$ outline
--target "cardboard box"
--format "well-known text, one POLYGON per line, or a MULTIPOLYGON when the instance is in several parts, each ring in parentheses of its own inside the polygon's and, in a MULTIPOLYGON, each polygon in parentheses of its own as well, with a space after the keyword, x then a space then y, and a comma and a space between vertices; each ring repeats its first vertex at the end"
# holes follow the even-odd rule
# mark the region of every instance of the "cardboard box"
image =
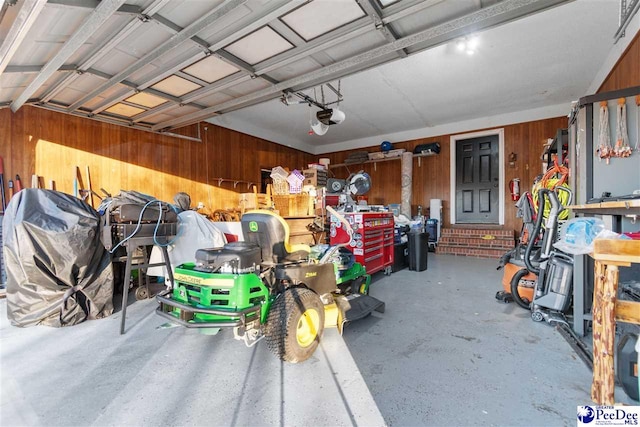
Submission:
POLYGON ((316 169, 305 169, 303 172, 305 177, 304 181, 304 185, 311 185, 317 187, 325 187, 327 182, 327 171, 316 169))

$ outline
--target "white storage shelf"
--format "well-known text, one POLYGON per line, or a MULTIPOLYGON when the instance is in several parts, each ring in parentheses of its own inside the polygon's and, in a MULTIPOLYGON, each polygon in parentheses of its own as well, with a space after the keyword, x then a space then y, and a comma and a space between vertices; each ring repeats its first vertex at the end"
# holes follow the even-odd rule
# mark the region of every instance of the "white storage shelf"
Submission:
MULTIPOLYGON (((348 163, 330 164, 328 168, 332 169, 340 167, 347 167, 353 165, 366 164, 382 162, 389 161, 400 160, 403 156, 397 156, 395 157, 385 157, 385 158, 369 160, 361 162, 348 163)), ((425 157, 436 156, 440 153, 428 152, 430 153, 417 154, 413 154, 413 158, 418 158, 420 163, 420 158, 425 157)))

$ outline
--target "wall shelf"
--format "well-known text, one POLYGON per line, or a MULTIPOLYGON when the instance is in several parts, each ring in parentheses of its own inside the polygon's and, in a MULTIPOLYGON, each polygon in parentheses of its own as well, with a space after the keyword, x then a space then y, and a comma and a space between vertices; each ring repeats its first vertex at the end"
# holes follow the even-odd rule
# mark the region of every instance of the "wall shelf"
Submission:
MULTIPOLYGON (((329 165, 329 168, 332 169, 340 167, 347 167, 353 165, 358 165, 367 164, 390 161, 399 160, 403 157, 401 156, 397 156, 395 157, 387 157, 379 159, 374 159, 361 162, 346 163, 332 164, 329 165)), ((421 158, 424 157, 436 156, 440 153, 425 153, 421 154, 412 154, 413 158, 418 158, 419 164, 420 165, 421 158)))

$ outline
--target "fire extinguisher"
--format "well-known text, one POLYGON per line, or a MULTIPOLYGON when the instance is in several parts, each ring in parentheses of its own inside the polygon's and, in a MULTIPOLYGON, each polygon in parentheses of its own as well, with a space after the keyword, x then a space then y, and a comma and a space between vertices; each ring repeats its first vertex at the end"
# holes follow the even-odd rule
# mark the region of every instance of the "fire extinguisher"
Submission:
POLYGON ((520 180, 519 178, 515 178, 510 181, 509 185, 511 193, 512 200, 515 201, 519 200, 520 196, 520 180))

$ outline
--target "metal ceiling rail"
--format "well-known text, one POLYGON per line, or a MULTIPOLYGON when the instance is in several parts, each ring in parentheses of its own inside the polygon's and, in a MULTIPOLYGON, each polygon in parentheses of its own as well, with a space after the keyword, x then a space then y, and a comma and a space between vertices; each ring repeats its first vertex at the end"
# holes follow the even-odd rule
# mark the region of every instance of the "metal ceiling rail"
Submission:
MULTIPOLYGON (((118 79, 125 78, 145 65, 161 56, 179 44, 195 35, 246 2, 248 0, 227 0, 222 5, 189 26, 118 74, 111 80, 81 99, 70 105, 69 111, 76 109, 115 84, 119 83, 118 79), (175 39, 180 42, 171 43, 175 39), (218 19, 211 18, 218 15, 218 19)), ((213 52, 261 27, 273 19, 305 2, 298 0, 296 1, 280 1, 276 7, 267 9, 261 17, 249 21, 243 20, 228 31, 222 39, 209 47, 213 52)), ((200 56, 193 57, 190 61, 185 61, 179 68, 173 67, 162 71, 153 77, 147 79, 144 84, 139 85, 139 89, 143 89, 154 84, 177 71, 196 62, 203 57, 204 53, 200 56)))
MULTIPOLYGON (((250 16, 240 21, 230 29, 225 32, 221 40, 210 46, 209 50, 216 50, 215 55, 224 61, 230 62, 231 59, 240 61, 231 55, 224 57, 220 56, 221 48, 263 26, 306 1, 282 1, 276 7, 265 10, 259 18, 250 16)), ((144 83, 138 85, 138 90, 144 91, 149 87, 207 56, 204 51, 176 65, 167 67, 151 77, 144 78, 144 83)), ((218 88, 232 86, 224 79, 206 86, 207 90, 197 89, 186 97, 180 104, 186 104, 195 101, 199 97, 193 97, 192 94, 208 94, 211 87, 218 88), (220 85, 224 80, 224 85, 220 85)), ((169 109, 172 105, 161 105, 153 109, 140 114, 134 118, 139 121, 138 117, 149 117, 169 109)), ((254 77, 255 71, 249 75, 233 74, 236 84, 254 77)), ((96 112, 104 110, 106 104, 112 105, 117 102, 117 97, 112 97, 109 101, 101 104, 96 112)), ((271 84, 275 84, 276 80, 263 76, 271 84)), ((131 96, 131 92, 127 92, 121 99, 131 96)), ((239 63, 231 63, 238 68, 239 63)), ((252 71, 254 68, 246 64, 252 71)), ((83 101, 86 97, 76 103, 83 101)))
POLYGON ((32 105, 35 107, 72 115, 83 118, 87 118, 110 124, 131 128, 164 136, 168 136, 197 142, 202 142, 202 139, 187 136, 168 132, 158 132, 154 131, 148 126, 138 125, 126 120, 116 118, 112 118, 104 115, 94 116, 89 113, 78 111, 70 112, 69 114, 64 106, 58 106, 52 103, 49 103, 45 106, 36 103, 32 105))
MULTIPOLYGON (((179 104, 188 104, 208 94, 207 92, 199 96, 197 94, 203 91, 212 92, 214 91, 209 88, 214 87, 219 91, 223 90, 227 88, 250 80, 252 78, 248 74, 235 73, 204 87, 184 96, 179 104)), ((133 121, 137 122, 161 113, 174 107, 175 103, 167 103, 151 109, 145 112, 132 117, 133 121)))
POLYGON ((625 36, 625 30, 630 23, 633 17, 638 11, 640 8, 640 0, 630 0, 628 6, 626 0, 620 0, 620 25, 614 36, 614 45, 621 38, 625 36))
MULTIPOLYGON (((269 22, 269 27, 275 31, 281 36, 294 45, 294 48, 302 46, 308 43, 307 41, 299 35, 286 24, 279 19, 275 19, 269 22)), ((286 51, 289 52, 290 50, 286 51)))
POLYGON ((11 110, 15 112, 63 65, 66 60, 78 50, 113 14, 126 0, 102 0, 99 4, 84 21, 79 28, 64 44, 51 60, 49 60, 38 75, 34 79, 11 104, 11 110))
MULTIPOLYGON (((145 92, 150 89, 149 85, 144 85, 136 84, 137 88, 136 89, 132 89, 119 95, 115 95, 106 101, 104 101, 96 107, 94 107, 94 112, 101 111, 116 103, 119 99, 123 99, 133 95, 137 92, 145 92)), ((193 60, 194 56, 189 55, 188 59, 179 61, 177 66, 181 68, 191 64, 193 60)), ((205 56, 204 52, 200 52, 194 57, 200 58, 204 58, 205 56)), ((166 98, 166 94, 164 97, 166 98)))
MULTIPOLYGON (((254 70, 256 74, 261 75, 302 59, 363 34, 371 30, 371 22, 368 17, 364 17, 341 28, 319 37, 308 43, 296 47, 292 50, 265 61, 261 65, 257 65, 254 70)), ((242 83, 249 80, 249 76, 237 73, 210 84, 183 96, 183 102, 193 102, 214 92, 223 90, 231 86, 242 83)), ((138 120, 138 116, 146 118, 167 110, 170 106, 162 105, 134 117, 134 120, 138 120)), ((276 20, 272 22, 280 22, 276 20)))
POLYGON ((278 81, 266 75, 257 75, 255 70, 253 66, 238 58, 237 58, 223 49, 219 49, 214 54, 223 60, 230 63, 241 70, 251 75, 252 79, 258 77, 263 79, 272 84, 277 84, 278 81))
POLYGON ((245 4, 247 0, 229 0, 222 3, 222 5, 210 11, 180 32, 174 35, 138 60, 88 94, 72 104, 67 110, 69 112, 73 111, 111 87, 123 81, 129 76, 143 67, 181 44, 207 27, 220 20, 239 7, 245 4))
MULTIPOLYGON (((192 36, 189 40, 207 55, 213 53, 220 59, 253 76, 255 76, 255 71, 251 65, 219 48, 216 52, 212 52, 211 47, 206 41, 196 36, 192 36)), ((171 31, 178 33, 183 30, 183 28, 169 20, 157 14, 150 17, 171 31)), ((275 84, 278 82, 267 76, 259 76, 271 84, 275 84)))
MULTIPOLYGON (((22 6, 18 12, 16 17, 4 40, 0 46, 0 76, 6 68, 30 29, 46 5, 46 0, 24 0, 22 6)), ((3 0, 2 9, 6 10, 7 3, 3 0)))
MULTIPOLYGON (((67 7, 87 8, 91 9, 95 9, 99 5, 100 1, 96 0, 48 0, 48 4, 53 5, 57 5, 67 7)), ((124 14, 137 15, 141 12, 141 8, 139 6, 128 4, 124 4, 118 8, 115 13, 120 14, 124 14)))
MULTIPOLYGON (((283 35, 291 42, 297 44, 295 48, 266 60, 255 66, 255 74, 262 75, 318 53, 371 31, 373 26, 370 17, 366 16, 307 42, 290 29, 278 19, 269 22, 270 26, 283 35)), ((183 102, 192 102, 216 91, 222 90, 231 85, 220 86, 218 81, 183 96, 183 102)), ((442 0, 423 0, 405 7, 415 13, 442 0)), ((382 20, 387 24, 391 23, 406 16, 405 9, 399 9, 388 14, 382 20)), ((161 113, 171 107, 167 105, 162 105, 134 117, 137 121, 139 116, 145 118, 161 113)), ((246 77, 236 76, 237 84, 246 81, 246 77)))
POLYGON ((410 3, 406 0, 396 3, 385 8, 385 13, 382 19, 383 24, 388 24, 394 21, 419 12, 427 8, 444 1, 445 0, 434 0, 414 1, 413 4, 405 5, 405 2, 410 3))
MULTIPOLYGON (((330 32, 318 37, 307 43, 303 46, 299 46, 289 51, 266 60, 255 66, 257 74, 267 73, 276 69, 297 61, 318 52, 320 52, 361 35, 376 27, 372 25, 372 21, 369 16, 365 16, 330 32)), ((384 25, 386 25, 438 3, 444 0, 415 0, 411 2, 407 0, 402 1, 388 7, 389 11, 381 18, 384 25), (405 1, 412 4, 405 6, 405 1)))
MULTIPOLYGON (((57 94, 83 74, 81 73, 86 70, 107 54, 123 40, 135 31, 135 30, 146 22, 142 17, 149 14, 153 14, 158 11, 167 4, 170 0, 156 0, 138 14, 135 15, 133 19, 126 23, 113 34, 104 38, 102 42, 87 55, 77 68, 79 73, 70 74, 63 79, 51 86, 41 97, 42 101, 47 102, 57 95, 57 94)), ((90 0, 86 3, 94 3, 90 0)))
MULTIPOLYGON (((287 1, 281 2, 276 7, 265 10, 261 16, 256 19, 256 17, 249 16, 237 23, 230 29, 225 32, 221 39, 213 45, 209 46, 209 49, 219 51, 213 54, 223 60, 229 62, 226 58, 221 57, 219 53, 222 47, 226 46, 236 40, 253 31, 258 29, 285 13, 305 2, 299 0, 297 1, 287 1)), ((176 65, 167 67, 151 77, 144 78, 144 83, 138 85, 138 89, 142 91, 205 57, 206 53, 202 52, 176 65)), ((153 109, 140 114, 134 118, 139 121, 139 117, 150 117, 168 109, 172 106, 170 105, 161 105, 153 109)), ((183 104, 195 101, 198 98, 191 95, 195 94, 199 94, 203 93, 202 88, 196 90, 184 98, 183 104)), ((244 76, 238 73, 232 75, 235 80, 239 83, 255 76, 255 72, 244 76)), ((230 86, 226 78, 221 81, 216 82, 204 87, 209 88, 213 87, 217 88, 230 86), (219 85, 224 81, 223 86, 219 85)), ((270 84, 274 84, 275 80, 269 79, 270 84)), ((232 65, 237 67, 237 63, 232 65)))
MULTIPOLYGON (((38 73, 42 71, 43 65, 10 65, 5 68, 4 72, 5 74, 10 73, 38 73)), ((75 71, 78 65, 72 64, 67 64, 69 65, 64 65, 59 68, 58 71, 61 72, 75 71)))
POLYGON ((205 86, 209 85, 209 82, 203 80, 185 72, 181 71, 178 71, 173 74, 175 75, 196 84, 200 86, 205 86))
POLYGON ((320 52, 368 32, 372 30, 372 24, 370 18, 365 16, 353 22, 319 37, 303 45, 270 59, 264 61, 256 66, 256 73, 266 73, 290 64, 314 54, 320 52))
MULTIPOLYGON (((152 88, 148 88, 142 91, 137 90, 137 85, 129 81, 125 80, 121 82, 121 84, 131 89, 129 92, 131 97, 133 94, 143 92, 162 98, 175 104, 182 104, 191 106, 199 109, 203 109, 206 107, 193 103, 183 103, 182 99, 165 93, 152 88)), ((100 107, 96 107, 91 113, 96 114, 104 110, 110 106, 118 102, 123 98, 122 95, 115 95, 111 103, 108 101, 104 103, 100 107)), ((109 81, 112 76, 95 69, 88 69, 86 72, 109 81)), ((123 97, 127 98, 128 96, 123 97)))
MULTIPOLYGON (((363 0, 358 2, 365 12, 372 20, 376 29, 379 30, 388 42, 395 42, 399 38, 391 26, 389 26, 382 21, 382 14, 374 0, 363 0)), ((401 49, 396 52, 402 58, 407 57, 408 53, 403 49, 401 49)))
POLYGON ((152 126, 152 130, 159 130, 191 124, 208 118, 210 114, 234 108, 240 108, 255 104, 266 99, 272 99, 279 96, 284 90, 301 90, 307 88, 311 82, 335 79, 368 67, 377 59, 401 49, 413 46, 419 43, 428 43, 429 47, 443 43, 465 34, 470 31, 476 31, 494 26, 536 12, 567 2, 567 0, 506 0, 502 2, 402 38, 396 41, 370 50, 312 72, 282 82, 271 87, 212 106, 201 111, 188 114, 182 117, 162 122, 152 126))

